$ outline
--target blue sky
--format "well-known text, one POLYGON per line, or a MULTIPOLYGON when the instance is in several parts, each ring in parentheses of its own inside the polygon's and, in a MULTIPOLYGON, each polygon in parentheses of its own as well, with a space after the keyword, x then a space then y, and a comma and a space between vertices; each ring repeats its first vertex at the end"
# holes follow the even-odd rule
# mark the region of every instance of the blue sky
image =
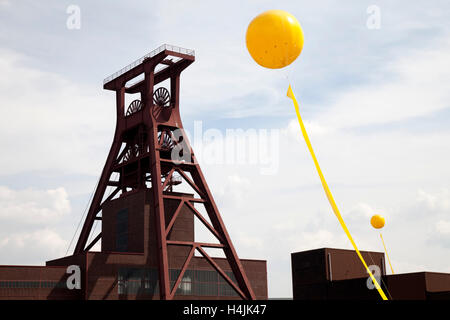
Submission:
POLYGON ((262 175, 258 166, 205 163, 203 169, 239 254, 244 257, 268 260, 269 295, 273 297, 291 297, 289 253, 324 246, 351 248, 327 203, 296 122, 293 107, 286 97, 288 77, 301 104, 301 110, 322 168, 343 215, 361 250, 383 251, 378 235, 369 226, 370 215, 384 213, 388 222, 383 232, 396 272, 407 272, 424 270, 450 272, 450 205, 449 201, 450 179, 450 109, 448 83, 450 79, 450 4, 446 1, 326 1, 143 1, 18 1, 0 0, 0 148, 4 151, 0 160, 0 264, 38 264, 64 254, 103 166, 112 140, 115 120, 114 94, 102 89, 102 79, 164 43, 195 49, 197 59, 181 76, 181 109, 184 125, 192 133, 195 121, 202 121, 203 129, 277 129, 281 139, 275 151, 279 162, 279 170, 274 175, 262 175), (283 70, 266 70, 254 63, 245 48, 245 29, 253 17, 268 9, 284 9, 298 18, 305 32, 304 50, 296 62, 283 70), (81 11, 81 29, 69 30, 66 26, 68 5, 78 5, 81 11), (380 29, 367 29, 367 7, 377 5, 380 10, 380 29))

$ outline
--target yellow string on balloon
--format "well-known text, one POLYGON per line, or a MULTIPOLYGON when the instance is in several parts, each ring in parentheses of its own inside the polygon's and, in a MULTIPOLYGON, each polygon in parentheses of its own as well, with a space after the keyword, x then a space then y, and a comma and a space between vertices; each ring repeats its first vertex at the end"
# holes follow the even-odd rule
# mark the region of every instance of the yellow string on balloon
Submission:
POLYGON ((297 101, 292 90, 290 84, 286 95, 292 99, 294 104, 297 116, 301 129, 303 136, 313 160, 321 181, 323 187, 329 202, 334 212, 346 234, 355 250, 358 256, 371 278, 375 286, 383 300, 388 300, 385 294, 365 262, 356 245, 339 211, 323 175, 317 160, 310 141, 305 128, 300 114, 298 102, 297 101))
POLYGON ((383 245, 388 261, 393 275, 394 273, 395 275, 393 268, 388 254, 386 248, 381 232, 380 235, 383 245))

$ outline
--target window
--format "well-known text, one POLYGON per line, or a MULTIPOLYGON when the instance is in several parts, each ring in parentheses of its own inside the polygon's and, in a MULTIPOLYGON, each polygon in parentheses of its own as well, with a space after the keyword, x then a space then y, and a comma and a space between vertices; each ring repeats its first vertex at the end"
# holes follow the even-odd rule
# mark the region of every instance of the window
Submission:
MULTIPOLYGON (((223 277, 219 277, 219 296, 237 296, 237 293, 232 287, 223 277)), ((234 282, 232 283, 237 283, 233 273, 229 271, 226 272, 226 273, 229 278, 234 282)))
MULTIPOLYGON (((224 278, 220 276, 218 272, 214 270, 186 270, 179 284, 175 294, 177 295, 210 296, 238 296, 237 292, 228 284, 224 278)), ((159 278, 157 268, 145 269, 124 267, 119 269, 118 280, 118 294, 134 294, 159 295, 159 278)), ((170 287, 173 288, 181 271, 180 269, 169 269, 170 287)), ((226 275, 235 283, 237 283, 233 273, 227 270, 226 275)))
POLYGON ((124 252, 128 251, 128 209, 122 209, 117 213, 116 222, 116 251, 120 252, 124 252))
POLYGON ((125 287, 126 289, 125 285, 125 282, 123 276, 120 272, 119 270, 118 281, 118 294, 120 295, 125 293, 126 292, 125 287))
MULTIPOLYGON (((178 295, 193 295, 193 289, 194 271, 192 270, 186 270, 178 286, 177 290, 175 294, 178 295)), ((172 289, 180 274, 181 270, 177 269, 171 269, 170 272, 170 286, 172 289)))
POLYGON ((118 294, 138 294, 153 295, 159 293, 158 278, 158 273, 157 269, 149 269, 133 268, 123 267, 119 269, 118 280, 118 294))
POLYGON ((64 281, 58 281, 60 282, 54 281, 19 281, 10 280, 6 281, 0 281, 0 288, 26 289, 35 288, 62 288, 62 289, 66 288, 66 282, 64 281))

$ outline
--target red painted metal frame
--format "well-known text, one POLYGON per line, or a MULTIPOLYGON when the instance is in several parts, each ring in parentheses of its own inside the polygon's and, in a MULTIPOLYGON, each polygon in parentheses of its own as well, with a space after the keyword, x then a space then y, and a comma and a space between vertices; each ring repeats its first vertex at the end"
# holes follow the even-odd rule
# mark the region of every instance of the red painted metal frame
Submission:
POLYGON ((244 299, 256 299, 253 291, 229 236, 207 184, 184 131, 179 112, 179 80, 181 72, 195 60, 192 56, 165 50, 105 84, 103 88, 116 91, 117 121, 114 139, 75 249, 74 255, 88 250, 102 237, 101 232, 88 246, 87 243, 94 221, 101 219, 98 215, 104 204, 112 200, 120 191, 127 192, 127 188, 136 189, 146 188, 147 173, 150 173, 153 196, 152 208, 155 218, 158 251, 160 299, 172 299, 194 255, 196 249, 236 291, 244 299), (183 206, 187 206, 190 210, 208 229, 219 240, 220 244, 169 240, 169 234, 183 206), (158 132, 163 129, 175 139, 172 131, 180 129, 183 142, 190 157, 190 161, 184 162, 161 157, 161 143, 158 139, 158 132), (174 286, 170 288, 168 246, 192 246, 174 286), (178 172, 200 197, 192 198, 168 194, 164 191, 174 172, 178 172), (156 84, 170 78, 171 104, 170 109, 154 111, 153 91, 156 84), (202 248, 222 248, 237 281, 236 285, 209 255, 202 248), (144 108, 131 115, 125 116, 125 93, 140 93, 144 108), (135 142, 139 140, 137 126, 145 126, 145 153, 141 150, 136 158, 124 160, 129 148, 135 148, 135 142), (180 201, 171 221, 165 222, 164 199, 175 199, 180 201), (169 56, 174 56, 182 59, 155 74, 155 67, 169 56), (135 176, 137 183, 129 185, 123 172, 133 164, 138 167, 135 176), (193 203, 200 203, 204 205, 211 224, 194 207, 193 203), (127 88, 125 83, 143 73, 145 79, 127 88), (103 200, 107 186, 116 187, 113 193, 103 200), (119 172, 120 176, 119 181, 110 181, 113 172, 119 172), (120 149, 124 143, 126 149, 120 149), (192 179, 188 176, 187 172, 191 175, 192 179))

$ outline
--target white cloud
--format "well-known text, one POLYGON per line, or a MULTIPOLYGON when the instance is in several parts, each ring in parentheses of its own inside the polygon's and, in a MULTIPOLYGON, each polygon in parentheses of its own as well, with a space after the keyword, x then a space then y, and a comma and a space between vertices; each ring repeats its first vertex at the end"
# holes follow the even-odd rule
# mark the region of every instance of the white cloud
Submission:
POLYGON ((441 234, 446 235, 450 235, 450 221, 445 221, 441 220, 437 222, 435 226, 436 226, 436 231, 441 234))
MULTIPOLYGON (((402 130, 362 133, 327 127, 320 119, 307 123, 307 129, 319 162, 347 226, 360 250, 384 251, 378 232, 370 226, 370 217, 378 212, 386 217, 386 225, 382 231, 396 272, 434 271, 441 272, 449 271, 446 248, 446 242, 441 238, 430 247, 430 230, 435 230, 436 221, 449 216, 448 184, 450 173, 447 163, 450 156, 450 133, 442 131, 416 133, 402 130)), ((321 247, 352 248, 329 205, 300 131, 297 120, 293 119, 280 132, 279 169, 274 176, 262 176, 257 167, 216 164, 211 163, 203 167, 208 182, 240 256, 247 258, 266 258, 270 267, 270 296, 290 296, 288 283, 283 279, 290 271, 289 255, 293 252, 321 247), (230 174, 251 183, 232 183, 230 194, 224 193, 230 174), (236 193, 244 195, 245 201, 234 201, 236 193)), ((441 223, 440 228, 444 230, 446 225, 441 223)))
POLYGON ((63 256, 66 252, 68 243, 66 237, 61 228, 65 222, 70 221, 70 216, 71 208, 68 195, 64 188, 60 188, 45 190, 26 189, 22 190, 14 190, 0 185, 0 264, 41 264, 48 260, 63 256))
POLYGON ((296 250, 299 251, 305 250, 309 250, 322 247, 332 247, 339 246, 335 241, 337 236, 331 232, 327 230, 321 229, 310 231, 305 231, 296 235, 291 235, 291 239, 294 243, 293 247, 295 246, 296 250))
MULTIPOLYGON (((330 127, 324 126, 314 121, 306 120, 302 119, 304 123, 305 128, 307 132, 308 136, 313 136, 315 137, 325 135, 332 133, 334 129, 330 127)), ((296 141, 298 143, 304 143, 303 137, 298 120, 297 119, 293 119, 289 121, 287 128, 281 129, 288 139, 292 139, 292 142, 296 141)))
POLYGON ((227 177, 225 181, 220 187, 215 190, 217 201, 221 201, 225 206, 230 207, 236 207, 244 204, 246 198, 246 194, 251 187, 250 181, 246 178, 235 174, 227 177))
POLYGON ((7 236, 0 238, 0 264, 14 265, 23 264, 37 264, 42 265, 46 260, 50 260, 64 255, 67 248, 67 242, 62 238, 58 232, 50 229, 39 229, 31 232, 9 232, 7 236))
POLYGON ((112 139, 114 127, 114 108, 114 98, 106 100, 101 89, 95 89, 72 83, 61 75, 28 67, 26 57, 13 51, 1 49, 0 54, 0 67, 2 71, 0 78, 0 109, 2 113, 0 120, 0 144, 4 150, 8 150, 12 152, 4 152, 0 160, 0 174, 8 174, 21 172, 25 167, 27 171, 38 170, 58 170, 68 173, 81 173, 98 174, 102 166, 112 139))
POLYGON ((450 35, 446 34, 433 48, 427 48, 398 56, 394 61, 387 61, 381 70, 373 70, 373 81, 356 86, 350 90, 346 90, 335 96, 328 111, 324 114, 319 114, 316 120, 325 127, 338 128, 353 127, 388 123, 428 115, 440 110, 450 107, 450 92, 447 87, 450 80, 450 62, 448 58, 450 51, 450 35))
POLYGON ((16 191, 0 185, 0 222, 4 224, 13 222, 17 223, 32 224, 38 225, 41 224, 53 224, 63 218, 70 213, 71 208, 67 193, 64 188, 60 188, 48 190, 41 190, 27 189, 16 191))
POLYGON ((379 208, 375 208, 367 203, 362 202, 358 202, 347 210, 342 213, 343 218, 346 222, 350 224, 355 228, 366 230, 369 225, 371 217, 376 214, 379 214, 385 217, 386 223, 390 222, 388 217, 391 216, 391 212, 388 210, 379 208))
POLYGON ((437 213, 441 213, 445 212, 450 214, 450 193, 448 189, 444 189, 434 193, 430 193, 423 190, 419 190, 418 193, 417 204, 420 208, 425 210, 428 214, 437 213))
MULTIPOLYGON (((448 191, 450 178, 450 135, 447 131, 417 132, 399 129, 360 133, 343 130, 352 127, 383 124, 429 115, 448 107, 449 55, 448 35, 412 55, 405 47, 418 45, 400 44, 393 49, 402 53, 396 58, 386 54, 383 46, 362 38, 375 39, 375 33, 352 33, 365 27, 365 7, 359 12, 343 5, 338 16, 321 3, 313 8, 306 5, 302 10, 289 4, 294 11, 312 18, 302 17, 309 41, 295 69, 298 90, 316 87, 326 108, 306 104, 298 92, 305 123, 323 171, 348 226, 361 250, 383 251, 378 234, 371 229, 367 218, 375 211, 385 213, 387 224, 383 232, 396 272, 418 271, 418 267, 436 271, 449 271, 448 248, 444 246, 448 232, 448 191), (348 80, 344 68, 368 81, 356 86, 332 86, 325 80, 335 76, 339 82, 348 80), (384 68, 372 68, 363 57, 369 54, 384 62, 384 68), (431 245, 427 242, 436 231, 443 235, 431 245), (373 73, 364 76, 356 65, 373 73), (314 29, 322 32, 320 38, 312 33, 314 29), (334 46, 332 55, 326 46, 334 46), (359 44, 349 46, 359 37, 359 44), (335 28, 336 24, 348 29, 335 28), (417 190, 425 190, 417 196, 417 190)), ((219 165, 211 164, 202 167, 240 257, 268 259, 269 269, 269 293, 271 297, 290 296, 290 253, 322 246, 351 248, 328 204, 295 119, 281 130, 279 154, 280 169, 274 176, 262 176, 259 169, 251 166, 219 165)), ((59 74, 32 67, 25 57, 10 50, 1 50, 0 55, 0 109, 0 142, 3 152, 0 161, 0 174, 47 169, 78 174, 83 173, 99 175, 111 142, 114 126, 114 96, 98 88, 86 87, 59 74)), ((236 19, 228 19, 232 6, 224 2, 218 10, 226 20, 218 24, 216 15, 205 14, 211 7, 201 8, 184 4, 181 8, 173 2, 160 2, 155 14, 160 17, 158 32, 151 28, 152 41, 166 42, 196 49, 197 61, 182 77, 182 115, 232 117, 262 115, 267 118, 293 111, 290 100, 285 96, 284 73, 260 68, 253 63, 244 47, 244 31, 251 17, 270 4, 243 4, 236 19)), ((0 263, 40 263, 63 254, 68 242, 53 229, 21 229, 28 220, 32 222, 58 220, 63 223, 70 207, 62 189, 17 191, 3 187, 0 214, 2 225, 0 232, 0 263)), ((386 46, 405 35, 389 37, 389 15, 403 13, 407 16, 394 24, 400 25, 410 18, 408 10, 389 10, 387 3, 383 8, 383 23, 380 35, 386 46)), ((109 52, 99 50, 98 56, 110 57, 109 52)), ((87 69, 82 55, 78 67, 87 69)), ((55 40, 55 50, 65 46, 55 40)), ((127 55, 133 48, 120 49, 127 55)), ((93 50, 86 50, 91 59, 93 50)), ((112 28, 105 37, 109 39, 112 28)))

